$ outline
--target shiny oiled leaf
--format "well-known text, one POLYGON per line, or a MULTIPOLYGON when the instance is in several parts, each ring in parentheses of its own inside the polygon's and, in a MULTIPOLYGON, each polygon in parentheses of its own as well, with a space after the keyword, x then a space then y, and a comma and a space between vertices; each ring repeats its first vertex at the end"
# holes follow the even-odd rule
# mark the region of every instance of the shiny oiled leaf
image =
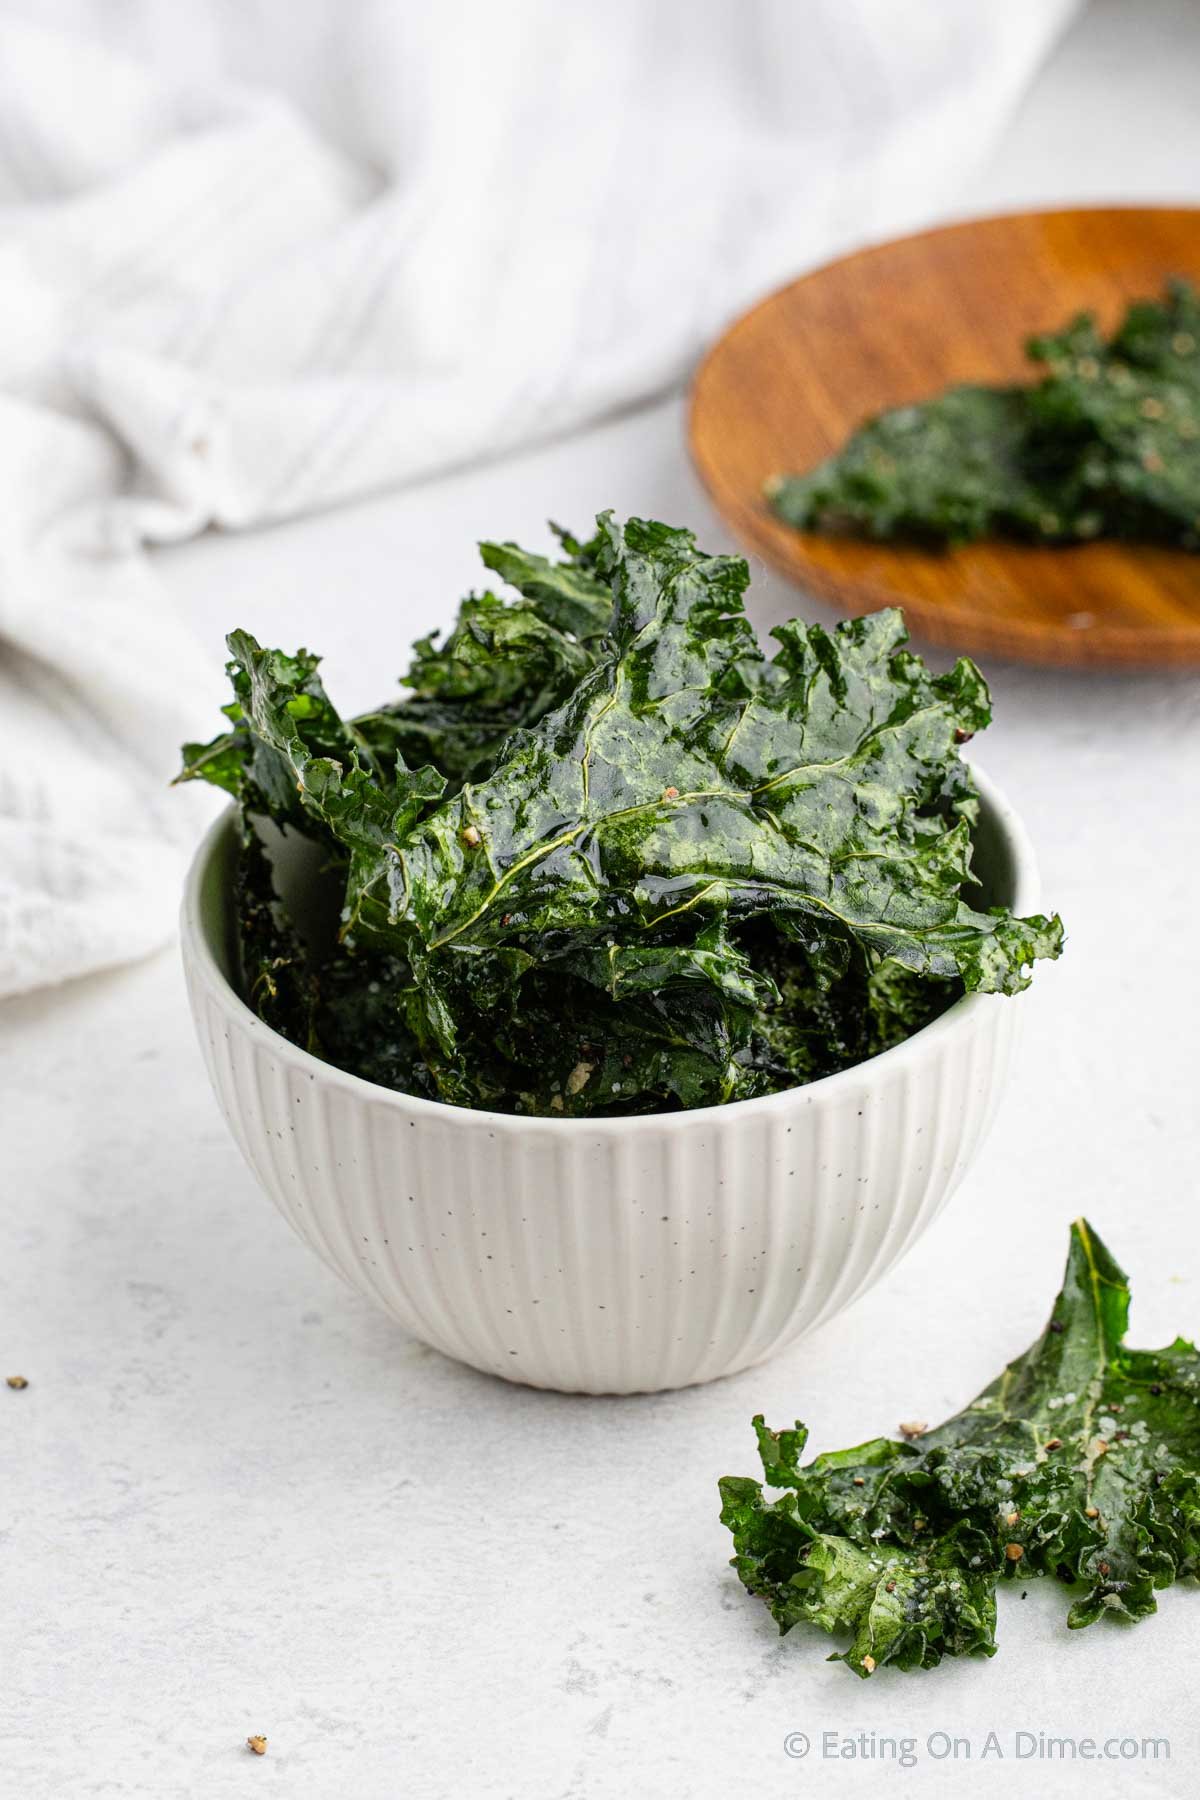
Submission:
POLYGON ((722 1520, 734 1534, 734 1565, 747 1588, 764 1599, 783 1631, 805 1622, 851 1637, 841 1658, 864 1677, 890 1661, 903 1668, 934 1666, 944 1654, 994 1653, 995 1589, 1000 1578, 1052 1575, 1075 1588, 1067 1624, 1082 1627, 1109 1613, 1135 1620, 1155 1611, 1154 1590, 1200 1572, 1200 1355, 1182 1338, 1158 1352, 1124 1346, 1130 1292, 1125 1275, 1085 1220, 1073 1225, 1064 1284, 1043 1335, 963 1412, 911 1442, 880 1439, 800 1465, 807 1435, 803 1426, 776 1434, 754 1420, 766 1485, 784 1492, 768 1501, 759 1482, 731 1476, 721 1482, 722 1520))
POLYGON ((395 842, 385 844, 351 901, 354 930, 432 958, 557 932, 567 939, 555 954, 579 974, 614 933, 655 944, 665 963, 690 964, 695 953, 680 928, 769 914, 776 928, 805 946, 854 942, 868 957, 981 990, 1017 991, 1034 957, 1056 953, 1060 935, 1055 922, 975 912, 959 898, 969 872, 972 793, 954 745, 988 720, 987 688, 969 663, 937 678, 905 650, 902 622, 894 612, 845 623, 831 638, 820 628, 785 627, 775 661, 764 662, 740 606, 747 572, 740 559, 702 556, 688 533, 632 522, 623 530, 606 520, 604 554, 614 589, 613 650, 537 727, 511 740, 507 757, 485 781, 465 787, 395 842))
POLYGON ((560 533, 565 555, 558 563, 504 543, 483 545, 484 561, 518 593, 469 595, 449 636, 416 644, 408 696, 345 724, 324 694, 314 656, 265 650, 244 632, 231 635, 231 731, 185 751, 185 778, 206 778, 238 796, 244 811, 316 839, 344 891, 341 942, 312 963, 321 998, 309 1023, 323 1054, 457 1104, 569 1114, 722 1103, 811 1079, 891 1047, 967 990, 1017 992, 1035 958, 1059 953, 1060 924, 967 905, 977 800, 958 746, 989 721, 988 690, 969 661, 937 677, 909 652, 897 613, 824 628, 783 625, 768 661, 744 615, 745 563, 701 552, 687 531, 603 515, 587 544, 560 533), (370 1007, 352 1004, 354 966, 375 983, 370 1007))

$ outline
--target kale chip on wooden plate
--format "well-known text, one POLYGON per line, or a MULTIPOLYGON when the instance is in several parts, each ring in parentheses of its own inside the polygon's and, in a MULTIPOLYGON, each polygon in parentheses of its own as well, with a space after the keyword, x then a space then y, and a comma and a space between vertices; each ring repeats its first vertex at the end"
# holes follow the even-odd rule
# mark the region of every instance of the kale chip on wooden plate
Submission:
POLYGON ((808 473, 779 475, 768 483, 768 498, 779 516, 799 529, 838 531, 875 539, 950 545, 992 536, 1049 544, 1070 544, 1103 537, 1163 543, 1192 551, 1200 550, 1200 298, 1188 283, 1173 280, 1160 300, 1135 301, 1111 338, 1100 332, 1091 314, 1081 314, 1061 330, 1028 339, 1027 354, 1045 373, 1033 385, 959 385, 919 403, 893 408, 865 421, 838 454, 808 473))

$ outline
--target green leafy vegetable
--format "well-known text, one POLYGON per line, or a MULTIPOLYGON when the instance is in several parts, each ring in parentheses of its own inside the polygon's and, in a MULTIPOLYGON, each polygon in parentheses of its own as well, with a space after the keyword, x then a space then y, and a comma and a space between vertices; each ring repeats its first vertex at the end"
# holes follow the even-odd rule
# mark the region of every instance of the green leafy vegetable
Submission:
POLYGON ((230 730, 209 746, 186 746, 184 778, 208 779, 239 798, 245 821, 261 816, 315 840, 342 890, 341 934, 295 976, 297 953, 277 900, 264 911, 258 861, 241 881, 246 990, 275 1028, 371 1078, 460 1104, 549 1113, 623 1112, 715 1103, 772 1092, 876 1054, 923 1026, 963 991, 1014 993, 1027 984, 1029 964, 1061 949, 1060 922, 972 907, 971 834, 978 802, 958 746, 990 718, 987 688, 971 662, 934 676, 908 650, 898 613, 822 627, 781 626, 774 658, 764 657, 742 608, 749 573, 741 559, 704 555, 684 530, 603 515, 587 545, 560 533, 567 556, 558 564, 508 545, 483 545, 484 560, 519 596, 470 595, 446 641, 417 643, 409 696, 347 724, 333 710, 308 652, 289 656, 232 633, 230 730))
POLYGON ((1072 543, 1102 536, 1163 542, 1191 550, 1200 549, 1200 302, 1190 285, 1174 281, 1161 301, 1135 302, 1111 340, 1104 340, 1090 315, 1081 315, 1059 333, 1030 338, 1027 354, 1049 372, 1031 387, 959 386, 930 401, 885 412, 863 425, 839 455, 808 474, 776 477, 767 485, 771 504, 783 519, 801 529, 842 530, 880 539, 911 539, 935 544, 960 543, 991 535, 1048 543, 1072 543))
POLYGON ((802 1425, 776 1434, 754 1420, 766 1485, 784 1492, 769 1501, 755 1480, 731 1476, 721 1480, 722 1520, 734 1535, 734 1565, 747 1589, 763 1598, 783 1632, 803 1621, 849 1637, 850 1646, 836 1657, 864 1677, 888 1662, 907 1668, 935 1666, 944 1655, 993 1652, 998 1580, 1048 1574, 1076 1587, 1067 1624, 1082 1628, 1107 1613, 1134 1620, 1156 1611, 1154 1591, 1200 1571, 1200 1355, 1182 1338, 1158 1352, 1126 1348, 1128 1280, 1084 1219, 1073 1224, 1064 1284, 1043 1335, 966 1409, 936 1429, 902 1441, 879 1439, 799 1465, 808 1434, 802 1425))

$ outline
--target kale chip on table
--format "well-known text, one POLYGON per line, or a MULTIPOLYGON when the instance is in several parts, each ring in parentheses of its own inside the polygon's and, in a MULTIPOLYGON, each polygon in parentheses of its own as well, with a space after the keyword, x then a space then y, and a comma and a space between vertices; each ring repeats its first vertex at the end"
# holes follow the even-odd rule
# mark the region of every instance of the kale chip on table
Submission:
POLYGON ((1030 964, 1061 949, 1060 922, 973 905, 972 834, 979 803, 959 746, 990 720, 987 686, 969 660, 935 676, 907 648, 901 615, 888 611, 827 630, 794 622, 777 628, 775 656, 765 657, 744 612, 745 562, 701 552, 688 531, 602 514, 588 543, 563 534, 559 562, 504 544, 482 545, 483 562, 516 592, 469 595, 448 638, 418 642, 405 696, 346 722, 326 697, 314 655, 264 649, 244 631, 231 634, 229 729, 211 744, 185 746, 183 778, 206 779, 235 796, 243 823, 236 895, 244 993, 265 1020, 287 1037, 370 1080, 456 1104, 552 1115, 638 1112, 719 1103, 792 1087, 873 1055, 920 1029, 964 991, 1014 993, 1028 984, 1030 964), (257 823, 315 840, 341 896, 340 930, 319 951, 305 945, 284 912, 257 823))
POLYGON ((1129 1306, 1128 1279, 1087 1222, 1073 1224, 1064 1282, 1043 1335, 964 1410, 932 1431, 910 1424, 905 1439, 880 1438, 800 1464, 808 1433, 803 1425, 775 1433, 754 1419, 765 1483, 741 1476, 721 1480, 722 1520, 733 1534, 735 1568, 748 1591, 763 1598, 783 1633, 804 1622, 850 1639, 835 1657, 864 1678, 889 1662, 903 1669, 935 1666, 945 1655, 994 1654, 997 1583, 1049 1575, 1074 1588, 1067 1626, 1081 1628, 1107 1615, 1133 1622, 1156 1611, 1155 1591, 1200 1571, 1200 1355, 1182 1337, 1157 1352, 1124 1345, 1129 1306), (767 1500, 762 1485, 782 1492, 767 1500))

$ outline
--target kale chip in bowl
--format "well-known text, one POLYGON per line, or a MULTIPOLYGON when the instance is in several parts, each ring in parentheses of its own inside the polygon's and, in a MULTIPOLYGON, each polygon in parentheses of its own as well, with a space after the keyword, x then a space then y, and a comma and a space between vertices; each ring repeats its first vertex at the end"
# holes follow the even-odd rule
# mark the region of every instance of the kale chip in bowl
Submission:
POLYGON ((654 1112, 755 1098, 825 1076, 901 1043, 965 992, 1017 992, 1033 959, 1058 954, 1059 922, 983 906, 970 866, 979 797, 958 746, 989 721, 988 689, 970 661, 935 676, 909 651, 898 612, 845 622, 832 633, 793 622, 778 629, 775 656, 765 658, 743 610, 746 563, 698 552, 690 532, 602 515, 596 536, 557 565, 508 545, 483 545, 484 559, 518 594, 469 596, 445 645, 417 644, 409 696, 347 723, 329 703, 311 654, 263 650, 245 631, 231 634, 232 728, 208 746, 187 746, 185 773, 231 791, 241 808, 236 900, 243 994, 269 1026, 321 1057, 381 1085, 460 1106, 569 1117, 654 1112), (281 904, 259 822, 316 845, 339 918, 306 942, 281 904))
POLYGON ((699 552, 689 532, 602 515, 588 544, 565 537, 561 563, 488 544, 483 559, 518 595, 471 595, 445 644, 418 643, 408 697, 344 722, 324 694, 314 656, 263 650, 244 632, 231 635, 229 731, 185 751, 185 777, 214 781, 237 801, 198 853, 184 907, 184 952, 193 1004, 216 1091, 249 1162, 286 1216, 322 1257, 429 1343, 482 1368, 534 1384, 605 1392, 676 1386, 750 1364, 826 1316, 881 1274, 945 1200, 972 1155, 1002 1084, 1031 963, 1060 951, 1060 922, 1035 914, 1034 873, 1022 832, 1001 800, 962 760, 959 746, 989 720, 988 690, 969 661, 935 676, 907 649, 900 615, 777 630, 775 656, 765 658, 742 609, 746 564, 699 552))

